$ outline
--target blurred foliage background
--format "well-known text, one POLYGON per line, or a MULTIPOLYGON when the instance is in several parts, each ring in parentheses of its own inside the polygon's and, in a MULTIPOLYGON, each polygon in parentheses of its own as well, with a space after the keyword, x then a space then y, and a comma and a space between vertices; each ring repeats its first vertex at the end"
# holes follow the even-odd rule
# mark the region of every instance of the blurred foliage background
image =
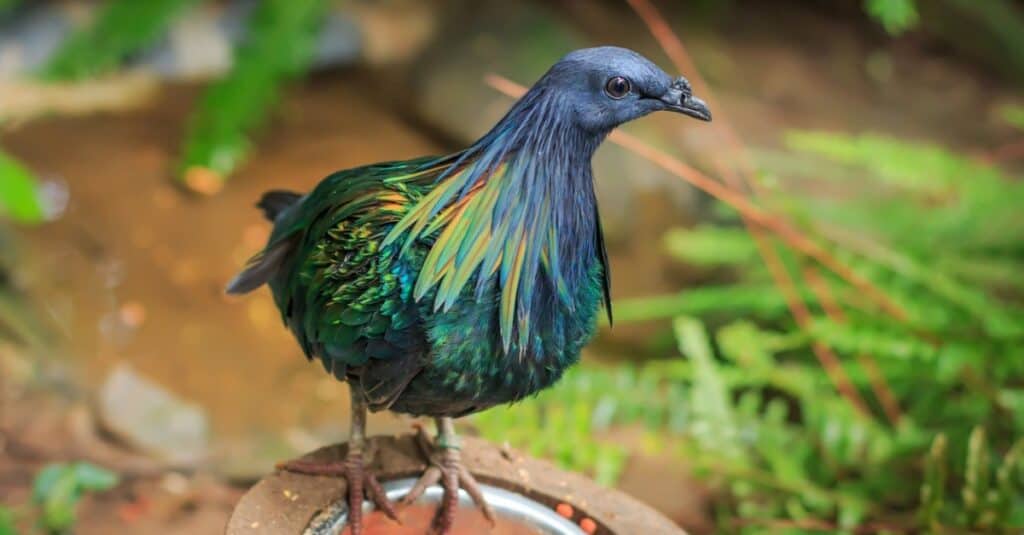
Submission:
MULTIPOLYGON (((646 498, 693 532, 1012 533, 1024 530, 1024 115, 1024 3, 1015 0, 699 1, 426 2, 309 0, 34 2, 0 0, 0 129, 0 270, 0 336, 6 372, 0 428, 9 441, 41 395, 65 399, 61 412, 87 402, 99 428, 153 459, 165 453, 101 401, 118 399, 109 371, 129 362, 164 388, 198 402, 215 429, 211 440, 200 423, 186 446, 202 453, 170 464, 244 481, 264 472, 272 461, 344 436, 340 388, 303 364, 265 297, 249 303, 224 300, 218 288, 267 233, 249 206, 262 189, 310 186, 332 169, 453 149, 481 134, 511 102, 484 76, 498 74, 525 85, 571 48, 607 42, 636 48, 686 74, 712 105, 717 120, 705 129, 664 120, 628 126, 598 157, 597 173, 612 253, 616 320, 559 386, 512 407, 494 409, 463 422, 469 428, 646 498)), ((35 493, 16 483, 0 511, 0 534, 26 523, 59 533, 73 524, 79 495, 117 485, 115 473, 73 462, 34 471, 35 493)), ((41 455, 42 461, 97 456, 87 448, 41 455)), ((380 418, 376 429, 405 429, 399 420, 380 418)), ((135 471, 115 462, 99 462, 118 472, 135 471)))

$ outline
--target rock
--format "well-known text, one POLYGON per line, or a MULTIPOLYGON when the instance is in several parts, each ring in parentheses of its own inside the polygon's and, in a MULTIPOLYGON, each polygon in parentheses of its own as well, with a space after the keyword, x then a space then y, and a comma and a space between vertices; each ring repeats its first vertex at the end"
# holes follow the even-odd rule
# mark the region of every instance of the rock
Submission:
POLYGON ((121 364, 112 371, 101 388, 98 403, 99 416, 102 424, 107 430, 129 446, 177 466, 190 466, 199 463, 206 457, 209 443, 207 418, 203 409, 196 405, 181 400, 158 385, 138 375, 127 365, 121 364))

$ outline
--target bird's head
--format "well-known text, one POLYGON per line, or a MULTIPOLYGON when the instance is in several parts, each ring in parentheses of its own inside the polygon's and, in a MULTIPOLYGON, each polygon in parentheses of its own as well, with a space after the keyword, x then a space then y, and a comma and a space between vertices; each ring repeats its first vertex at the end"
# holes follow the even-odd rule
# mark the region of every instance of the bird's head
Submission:
POLYGON ((624 48, 608 46, 576 50, 568 54, 552 67, 538 84, 564 97, 572 115, 572 119, 580 128, 593 133, 605 133, 622 124, 657 111, 668 111, 680 113, 705 121, 711 121, 711 112, 702 100, 694 96, 689 82, 683 77, 673 78, 640 54, 624 48))

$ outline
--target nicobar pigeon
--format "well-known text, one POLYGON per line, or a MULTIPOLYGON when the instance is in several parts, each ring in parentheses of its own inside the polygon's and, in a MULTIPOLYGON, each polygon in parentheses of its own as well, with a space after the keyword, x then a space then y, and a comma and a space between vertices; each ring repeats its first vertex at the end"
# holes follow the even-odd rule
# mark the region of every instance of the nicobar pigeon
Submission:
POLYGON ((385 410, 436 418, 438 435, 429 441, 430 466, 403 504, 415 500, 427 486, 440 482, 445 493, 431 529, 440 534, 451 529, 460 486, 467 491, 490 520, 494 516, 469 472, 462 467, 452 419, 528 397, 554 384, 579 359, 580 351, 594 333, 602 304, 611 319, 608 263, 594 189, 591 161, 595 151, 615 127, 653 112, 670 111, 709 122, 711 114, 684 77, 673 78, 639 53, 622 48, 607 46, 573 51, 554 64, 490 131, 466 149, 452 154, 376 164, 335 172, 306 194, 278 191, 267 192, 258 204, 274 227, 267 244, 229 285, 227 292, 240 295, 268 283, 285 322, 308 357, 351 387, 352 427, 346 462, 326 467, 294 460, 283 469, 346 477, 352 534, 360 534, 363 496, 391 517, 395 513, 373 474, 364 469, 366 410, 385 410))

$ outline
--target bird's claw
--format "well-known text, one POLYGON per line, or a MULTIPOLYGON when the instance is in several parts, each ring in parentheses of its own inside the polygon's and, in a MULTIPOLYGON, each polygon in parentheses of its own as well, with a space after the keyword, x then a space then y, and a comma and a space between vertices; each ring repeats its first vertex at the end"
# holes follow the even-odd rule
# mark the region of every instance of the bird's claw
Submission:
POLYGON ((278 464, 277 469, 303 474, 344 478, 347 482, 347 491, 348 513, 347 523, 350 527, 350 535, 358 535, 362 534, 363 503, 364 499, 371 501, 375 507, 395 522, 401 523, 393 505, 388 499, 384 490, 373 472, 365 470, 362 452, 349 452, 343 462, 322 462, 295 460, 278 464))
POLYGON ((491 526, 495 526, 495 515, 491 507, 484 498, 478 484, 475 479, 462 463, 460 450, 456 447, 448 446, 443 447, 435 443, 421 426, 417 426, 416 442, 422 453, 430 465, 410 491, 400 500, 400 505, 405 506, 414 502, 432 485, 440 483, 444 492, 442 499, 431 525, 430 534, 442 535, 446 533, 452 528, 458 504, 458 493, 460 488, 464 489, 478 507, 491 526))

